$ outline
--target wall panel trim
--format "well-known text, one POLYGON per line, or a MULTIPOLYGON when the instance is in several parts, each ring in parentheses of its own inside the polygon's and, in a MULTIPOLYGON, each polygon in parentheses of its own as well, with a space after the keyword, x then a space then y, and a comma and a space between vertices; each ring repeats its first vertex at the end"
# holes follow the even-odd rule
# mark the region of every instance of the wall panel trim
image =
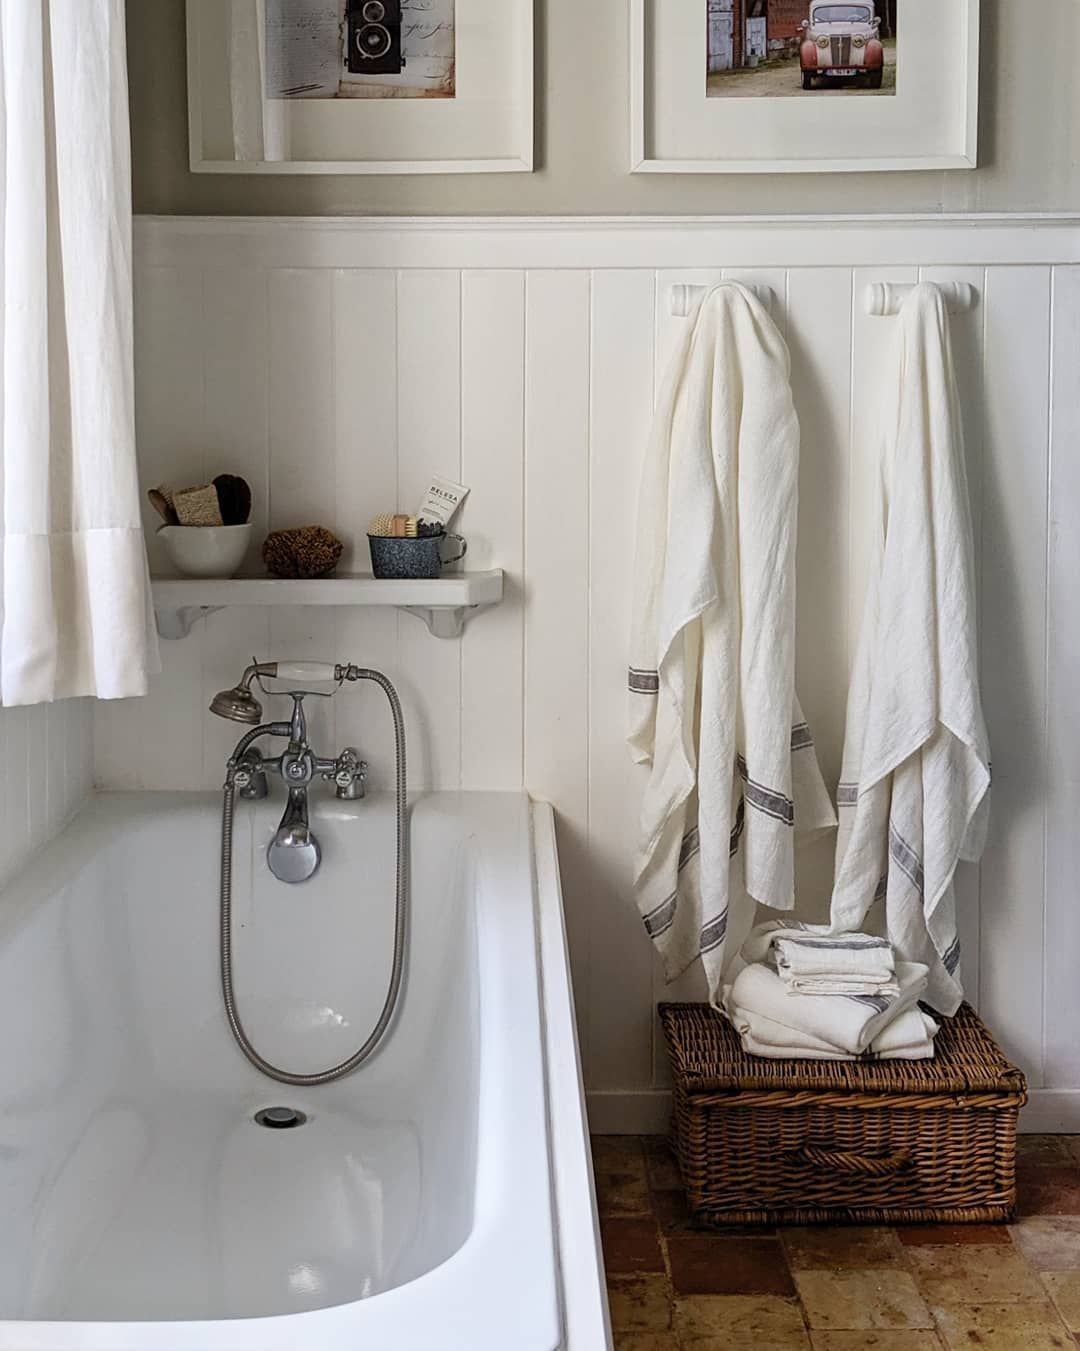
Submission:
POLYGON ((431 218, 138 217, 134 225, 137 267, 201 265, 243 268, 557 268, 865 266, 952 264, 997 265, 1080 262, 1080 217, 1051 215, 995 216, 936 216, 765 218, 431 218))

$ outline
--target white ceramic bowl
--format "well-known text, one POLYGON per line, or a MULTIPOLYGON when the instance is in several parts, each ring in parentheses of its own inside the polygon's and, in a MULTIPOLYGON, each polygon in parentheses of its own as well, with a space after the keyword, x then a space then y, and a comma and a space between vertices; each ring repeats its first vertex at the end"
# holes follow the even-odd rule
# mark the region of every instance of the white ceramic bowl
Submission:
POLYGON ((156 533, 174 567, 183 576, 209 578, 229 578, 235 575, 243 561, 249 545, 253 526, 249 524, 216 527, 206 526, 179 526, 165 525, 159 528, 156 533))

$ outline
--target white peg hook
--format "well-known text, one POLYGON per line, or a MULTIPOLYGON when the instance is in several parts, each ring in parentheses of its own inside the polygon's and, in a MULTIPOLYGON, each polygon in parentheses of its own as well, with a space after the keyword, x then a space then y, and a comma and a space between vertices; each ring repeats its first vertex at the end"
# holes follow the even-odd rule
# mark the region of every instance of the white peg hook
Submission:
MULTIPOLYGON (((905 299, 914 288, 914 284, 876 282, 867 285, 863 299, 865 312, 870 315, 888 317, 898 315, 905 299)), ((973 309, 978 303, 978 291, 972 284, 959 282, 937 283, 945 298, 947 310, 951 314, 959 314, 973 309)), ((710 288, 704 285, 673 284, 669 294, 671 312, 675 317, 686 318, 691 314, 710 288)), ((770 287, 756 284, 747 286, 767 308, 771 308, 773 294, 770 287)))
MULTIPOLYGON (((691 314, 696 306, 712 288, 704 285, 684 284, 675 284, 671 286, 669 296, 671 312, 674 317, 686 318, 691 314)), ((769 286, 754 284, 740 283, 753 293, 766 308, 771 308, 773 294, 769 286)))
MULTIPOLYGON (((914 289, 914 283, 879 283, 867 285, 864 297, 865 312, 873 316, 891 317, 899 314, 905 300, 914 289)), ((953 315, 969 311, 978 303, 978 291, 970 283, 946 282, 937 284, 944 297, 948 313, 953 315)))

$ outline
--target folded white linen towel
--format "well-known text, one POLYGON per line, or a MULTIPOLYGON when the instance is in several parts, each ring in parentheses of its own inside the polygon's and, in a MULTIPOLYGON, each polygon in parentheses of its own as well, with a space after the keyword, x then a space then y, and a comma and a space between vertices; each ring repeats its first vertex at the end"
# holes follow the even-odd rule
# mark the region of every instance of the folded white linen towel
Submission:
POLYGON ((774 965, 790 992, 812 994, 899 994, 899 987, 895 979, 893 952, 888 940, 864 933, 835 934, 828 925, 816 925, 793 921, 768 921, 753 930, 742 947, 741 956, 746 962, 765 961, 774 965))
POLYGON ((749 1015, 763 1016, 795 1033, 807 1034, 843 1052, 858 1055, 867 1050, 889 1025, 921 999, 927 988, 927 967, 916 963, 899 963, 896 970, 901 992, 895 996, 871 994, 824 996, 817 995, 789 994, 778 974, 765 964, 755 963, 743 968, 731 986, 725 1002, 728 1009, 738 1009, 749 1015))
POLYGON ((935 1021, 916 1007, 910 1007, 885 1028, 861 1056, 840 1049, 804 1030, 787 1027, 762 1015, 753 1014, 732 1004, 728 1016, 740 1035, 744 1049, 753 1054, 773 1058, 799 1058, 853 1060, 869 1058, 892 1059, 927 1059, 933 1057, 933 1040, 939 1029, 935 1021))
POLYGON ((874 901, 884 896, 887 932, 899 959, 925 962, 931 970, 927 1001, 943 1013, 954 1014, 963 996, 953 883, 958 859, 977 860, 985 842, 990 780, 990 756, 978 685, 972 531, 959 407, 945 302, 938 288, 924 283, 906 300, 898 322, 897 407, 885 420, 885 441, 875 519, 880 528, 849 695, 843 766, 838 795, 840 822, 830 920, 835 931, 859 929, 874 901))
POLYGON ((795 558, 799 430, 789 380, 789 356, 783 338, 761 303, 743 286, 727 283, 710 290, 675 352, 658 400, 641 479, 629 679, 629 742, 634 760, 652 766, 643 801, 634 873, 636 901, 672 980, 700 955, 714 1001, 719 991, 727 935, 748 929, 755 901, 784 911, 794 905, 794 834, 833 826, 836 818, 794 690, 795 558))

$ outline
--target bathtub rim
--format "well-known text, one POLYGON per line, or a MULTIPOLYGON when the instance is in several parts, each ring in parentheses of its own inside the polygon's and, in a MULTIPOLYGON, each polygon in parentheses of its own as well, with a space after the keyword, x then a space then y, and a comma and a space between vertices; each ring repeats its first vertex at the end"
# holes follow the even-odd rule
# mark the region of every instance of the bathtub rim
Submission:
MULTIPOLYGON (((591 1351, 610 1346, 583 1093, 574 1031, 561 896, 551 808, 533 805, 525 793, 465 793, 418 794, 415 803, 434 797, 455 804, 480 832, 489 824, 485 805, 516 803, 518 833, 512 846, 498 851, 497 872, 516 883, 521 906, 507 907, 505 886, 482 886, 478 928, 489 922, 488 941, 494 943, 510 909, 529 908, 528 955, 518 946, 519 968, 503 979, 519 1011, 524 988, 535 992, 525 1019, 536 1039, 538 1111, 529 1128, 542 1131, 546 1169, 542 1179, 550 1230, 541 1235, 548 1252, 538 1254, 536 1276, 542 1278, 550 1256, 550 1287, 554 1297, 555 1325, 533 1307, 536 1351, 591 1351), (570 1295, 570 1308, 559 1295, 563 1289, 570 1295)), ((363 1346, 384 1331, 367 1323, 348 1325, 352 1302, 325 1309, 251 1318, 112 1322, 0 1320, 0 1347, 21 1351, 94 1351, 160 1351, 213 1345, 238 1351, 291 1349, 310 1336, 323 1337, 326 1348, 363 1346)), ((77 874, 86 838, 120 808, 156 816, 170 807, 206 804, 206 792, 96 793, 51 847, 38 854, 9 886, 19 889, 15 905, 0 920, 0 936, 11 933, 32 914, 37 904, 77 874)), ((407 1295, 439 1300, 454 1280, 504 1236, 492 1230, 490 1213, 482 1213, 479 1198, 474 1228, 463 1246, 444 1263, 407 1285, 376 1297, 391 1315, 407 1295)), ((495 1347, 499 1328, 515 1325, 497 1317, 510 1312, 509 1293, 494 1282, 484 1287, 483 1315, 476 1328, 461 1326, 462 1345, 478 1348, 495 1347)), ((525 1312, 517 1299, 511 1308, 516 1316, 525 1312)))

